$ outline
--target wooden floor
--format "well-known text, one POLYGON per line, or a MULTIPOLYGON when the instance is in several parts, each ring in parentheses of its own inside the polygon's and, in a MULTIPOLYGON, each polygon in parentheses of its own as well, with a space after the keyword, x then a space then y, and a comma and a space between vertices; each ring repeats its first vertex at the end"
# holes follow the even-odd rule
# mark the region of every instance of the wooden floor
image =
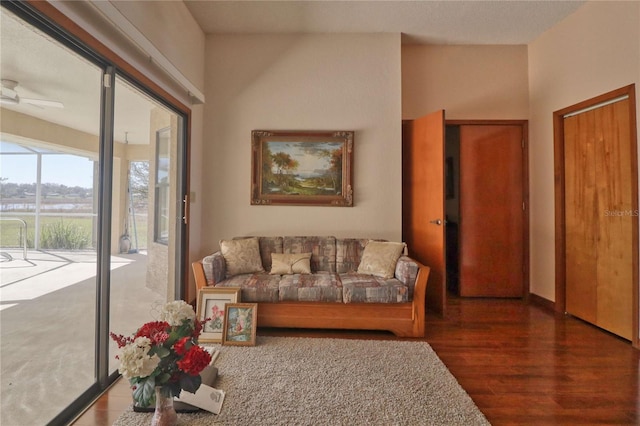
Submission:
MULTIPOLYGON (((572 317, 557 316, 545 309, 516 300, 472 299, 450 298, 446 319, 428 314, 426 339, 453 374, 493 425, 640 425, 639 373, 640 351, 632 348, 631 344, 572 317)), ((121 380, 104 395, 74 425, 79 426, 92 426, 111 425, 131 401, 126 381, 121 380)), ((262 335, 284 335, 378 339, 395 339, 392 335, 374 332, 339 332, 267 329, 258 331, 262 335)))

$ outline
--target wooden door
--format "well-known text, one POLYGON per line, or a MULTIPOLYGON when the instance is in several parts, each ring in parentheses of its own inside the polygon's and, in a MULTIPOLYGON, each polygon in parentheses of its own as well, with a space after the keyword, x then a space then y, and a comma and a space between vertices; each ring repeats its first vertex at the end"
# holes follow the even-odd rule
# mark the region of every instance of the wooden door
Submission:
POLYGON ((565 217, 566 273, 566 311, 626 339, 632 339, 632 310, 635 254, 634 233, 638 212, 634 197, 635 189, 633 168, 636 158, 632 144, 629 108, 629 98, 578 113, 564 118, 565 217))
POLYGON ((461 125, 460 130, 460 220, 459 287, 461 296, 472 297, 522 297, 524 293, 524 243, 525 239, 524 214, 524 138, 522 125, 461 125))
POLYGON ((444 193, 444 109, 423 117, 403 123, 403 240, 407 243, 410 255, 431 268, 427 289, 427 307, 443 315, 445 314, 446 294, 444 193))

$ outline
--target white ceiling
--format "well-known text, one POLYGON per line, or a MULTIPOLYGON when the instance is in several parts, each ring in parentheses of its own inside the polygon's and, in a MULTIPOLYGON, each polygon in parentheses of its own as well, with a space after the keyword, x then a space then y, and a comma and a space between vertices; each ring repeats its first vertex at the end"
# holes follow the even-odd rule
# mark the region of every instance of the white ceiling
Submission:
POLYGON ((334 1, 320 0, 286 1, 248 1, 186 0, 185 4, 206 34, 230 33, 403 33, 403 43, 440 44, 527 44, 581 6, 585 1, 535 0, 449 0, 379 1, 357 0, 334 1))
MULTIPOLYGON (((0 105, 5 108, 94 135, 98 134, 100 129, 101 69, 53 40, 48 36, 20 20, 11 13, 1 8, 0 13, 0 78, 14 80, 19 83, 15 90, 20 97, 58 101, 64 104, 63 109, 34 106, 29 104, 0 105)), ((124 81, 119 79, 116 81, 115 126, 115 139, 119 142, 125 142, 125 132, 127 142, 133 144, 149 144, 150 112, 157 104, 124 81)))

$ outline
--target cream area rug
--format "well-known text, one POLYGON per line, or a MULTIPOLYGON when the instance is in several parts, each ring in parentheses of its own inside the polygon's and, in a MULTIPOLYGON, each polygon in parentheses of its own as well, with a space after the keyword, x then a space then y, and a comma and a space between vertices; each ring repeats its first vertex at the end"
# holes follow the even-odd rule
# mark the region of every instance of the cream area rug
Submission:
MULTIPOLYGON (((486 419, 427 343, 421 342, 279 337, 258 336, 256 346, 219 346, 220 354, 215 363, 220 374, 213 386, 226 392, 221 414, 216 415, 203 411, 192 414, 179 413, 179 425, 189 426, 222 425, 445 425, 490 425, 486 419)), ((136 413, 128 409, 113 426, 148 426, 151 421, 152 413, 136 413)))

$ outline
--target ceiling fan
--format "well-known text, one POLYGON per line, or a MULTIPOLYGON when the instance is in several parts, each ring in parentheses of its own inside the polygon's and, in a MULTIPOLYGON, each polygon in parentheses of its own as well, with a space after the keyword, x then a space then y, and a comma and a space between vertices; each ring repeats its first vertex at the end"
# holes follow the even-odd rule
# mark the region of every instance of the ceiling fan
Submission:
POLYGON ((7 104, 28 104, 40 107, 60 108, 64 108, 64 104, 61 102, 49 100, 36 99, 28 98, 24 98, 18 95, 16 88, 19 84, 16 80, 2 79, 0 81, 0 103, 7 104))

